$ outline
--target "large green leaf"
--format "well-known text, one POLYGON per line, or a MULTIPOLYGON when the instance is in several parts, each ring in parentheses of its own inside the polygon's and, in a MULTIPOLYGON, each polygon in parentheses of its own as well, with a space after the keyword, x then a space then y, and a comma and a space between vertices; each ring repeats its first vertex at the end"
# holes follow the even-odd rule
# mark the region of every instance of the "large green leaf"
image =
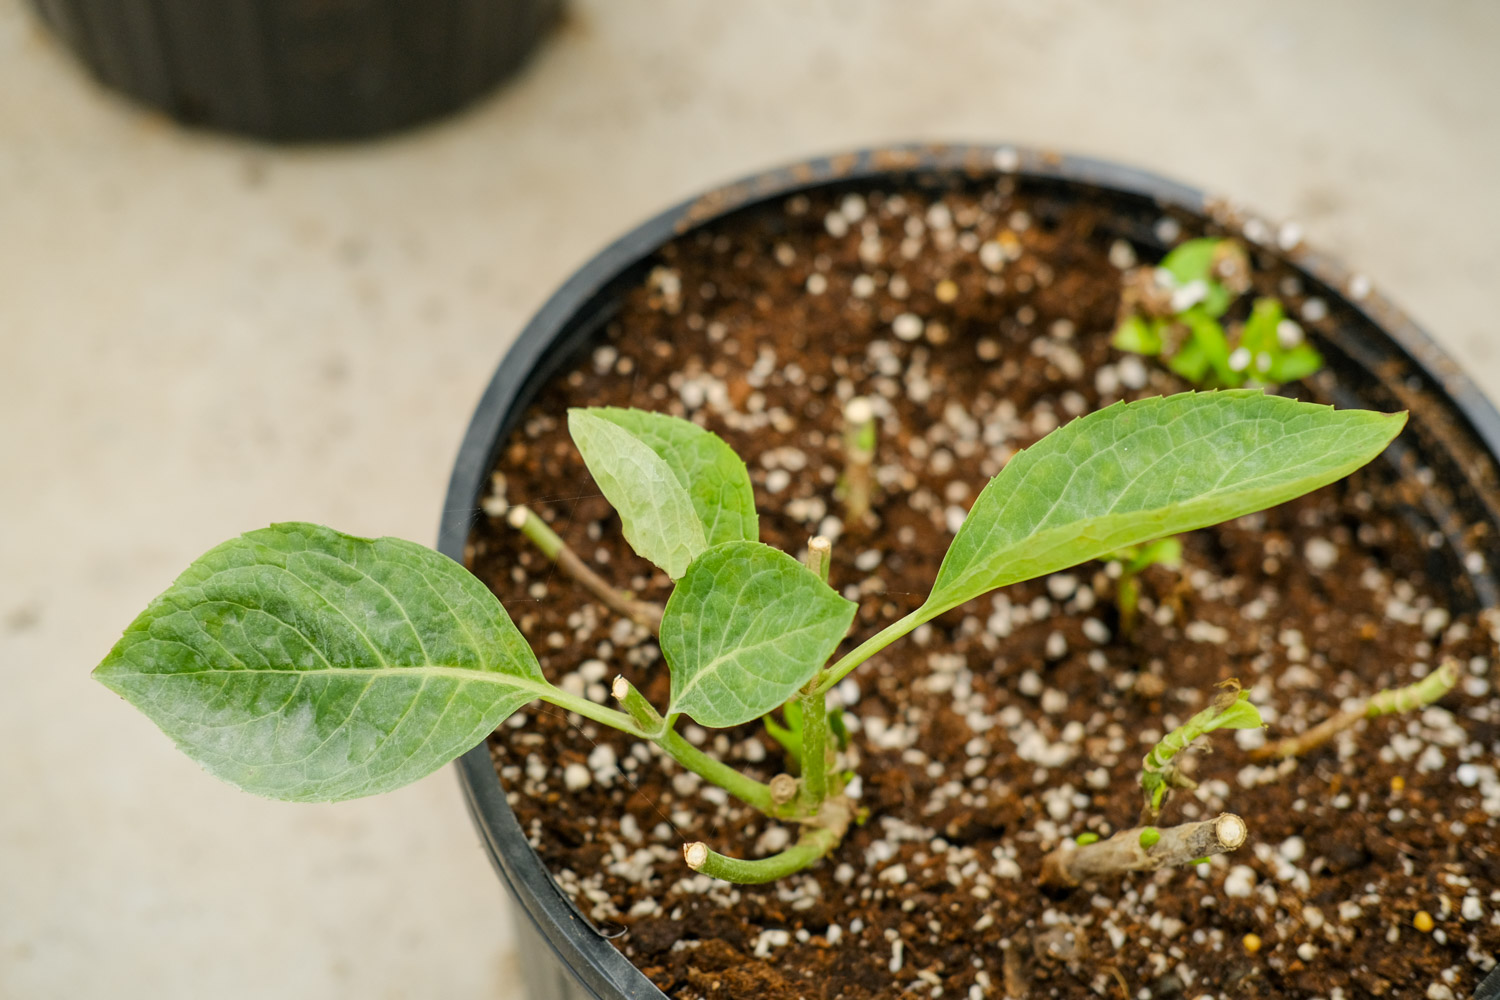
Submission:
POLYGON ((571 409, 568 416, 570 434, 603 493, 621 517, 623 535, 637 553, 667 572, 673 580, 680 578, 692 560, 708 546, 706 532, 689 493, 667 461, 629 429, 588 409, 571 409))
POLYGON ((588 409, 583 412, 608 421, 628 431, 658 455, 672 471, 680 485, 686 489, 703 527, 708 546, 730 541, 758 541, 759 533, 752 484, 744 462, 721 438, 690 421, 655 412, 612 407, 588 409))
POLYGON ((1334 409, 1243 389, 1206 393, 1188 393, 1117 404, 1075 420, 1014 457, 982 491, 950 547, 924 609, 925 619, 1000 586, 1050 573, 1148 540, 1210 525, 1278 504, 1337 480, 1376 457, 1404 426, 1405 415, 1334 409))
POLYGON ((454 561, 414 543, 390 538, 368 541, 311 524, 285 522, 224 542, 201 557, 137 618, 93 675, 140 709, 206 770, 248 791, 280 799, 314 801, 346 799, 388 790, 422 777, 480 742, 507 716, 548 688, 530 649, 489 590, 454 561))
POLYGON ((769 546, 752 542, 731 542, 712 547, 693 562, 668 599, 660 632, 661 648, 671 670, 671 714, 684 713, 702 725, 721 728, 752 721, 784 703, 821 668, 850 627, 856 608, 794 558, 769 546))

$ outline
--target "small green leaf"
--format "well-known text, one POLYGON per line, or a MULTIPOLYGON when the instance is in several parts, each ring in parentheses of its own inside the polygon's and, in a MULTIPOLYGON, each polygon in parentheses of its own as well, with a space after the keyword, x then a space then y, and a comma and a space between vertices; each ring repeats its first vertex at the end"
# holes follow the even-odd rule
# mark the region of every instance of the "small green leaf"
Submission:
POLYGON ((1158 355, 1162 349, 1162 340, 1159 330, 1148 323, 1138 315, 1132 314, 1124 319, 1114 332, 1111 343, 1117 349, 1149 356, 1158 355))
POLYGON ((1279 348, 1277 328, 1284 316, 1283 307, 1278 300, 1271 298, 1259 298, 1254 301, 1251 314, 1242 329, 1240 344, 1254 354, 1274 354, 1279 348))
POLYGON ((1099 834, 1094 832, 1086 832, 1078 835, 1075 839, 1076 845, 1080 847, 1089 845, 1098 842, 1100 838, 1099 834))
POLYGON ((1243 729, 1260 728, 1264 723, 1258 710, 1249 700, 1249 693, 1240 689, 1237 681, 1227 681, 1228 690, 1215 697, 1211 704, 1162 738, 1143 759, 1140 783, 1152 813, 1159 812, 1169 789, 1174 785, 1173 776, 1177 774, 1174 758, 1187 749, 1198 739, 1219 729, 1243 729))
POLYGON ((422 777, 479 743, 507 716, 548 689, 536 659, 490 590, 452 560, 419 545, 393 538, 366 540, 311 524, 283 523, 226 541, 197 560, 133 622, 93 675, 152 719, 187 755, 219 777, 255 794, 298 801, 340 800, 386 791, 422 777))
POLYGON ((1282 384, 1306 378, 1322 368, 1324 361, 1319 352, 1309 344, 1304 343, 1298 345, 1290 350, 1273 354, 1273 361, 1266 374, 1272 382, 1282 384))
POLYGON ((1198 340, 1190 336, 1166 362, 1167 368, 1191 384, 1200 385, 1206 384, 1213 365, 1208 354, 1198 340))
MULTIPOLYGON (((1191 331, 1192 343, 1200 349, 1219 386, 1233 388, 1242 385, 1246 379, 1244 373, 1233 371, 1229 365, 1230 352, 1227 338, 1220 324, 1200 308, 1193 308, 1179 315, 1179 319, 1187 325, 1191 331)), ((1197 381, 1201 384, 1203 380, 1201 375, 1197 381)))
POLYGON ((1159 815, 1166 794, 1168 790, 1168 785, 1165 777, 1161 772, 1153 771, 1143 771, 1140 782, 1153 815, 1159 815))
POLYGON ((1160 565, 1175 568, 1181 565, 1182 557, 1182 545, 1180 537, 1172 536, 1153 541, 1141 546, 1135 561, 1137 570, 1153 565, 1160 565))
POLYGON ((744 462, 721 438, 689 421, 664 414, 640 410, 608 407, 582 411, 611 422, 628 431, 658 455, 671 469, 680 485, 688 491, 694 509, 703 525, 706 541, 709 546, 729 541, 758 541, 759 532, 752 484, 744 462))
POLYGON ((670 465, 654 449, 626 428, 589 410, 573 409, 568 413, 569 432, 601 490, 620 515, 624 536, 638 554, 667 572, 674 579, 680 578, 694 558, 708 547, 705 529, 688 491, 670 465))
POLYGON ((1156 538, 1211 525, 1284 502, 1341 478, 1376 457, 1404 426, 1405 415, 1334 409, 1243 389, 1206 393, 1188 393, 1116 404, 1073 421, 1014 457, 982 491, 950 547, 923 611, 922 621, 1000 586, 1048 574, 1156 538))
POLYGON ((1208 289, 1207 294, 1199 306, 1208 316, 1216 318, 1223 316, 1228 310, 1234 299, 1233 293, 1221 283, 1211 279, 1207 283, 1208 289))
POLYGON ((671 670, 671 714, 684 713, 702 725, 721 729, 751 721, 786 703, 792 695, 816 674, 847 632, 856 608, 794 558, 769 546, 752 542, 733 542, 711 547, 692 563, 667 602, 660 634, 662 652, 671 670))
POLYGON ((1171 274, 1179 285, 1185 285, 1196 280, 1210 281, 1214 255, 1220 240, 1216 238, 1197 238, 1181 243, 1165 256, 1160 266, 1171 274))
POLYGON ((1257 707, 1250 702, 1248 692, 1241 692, 1239 698, 1225 709, 1204 728, 1204 733, 1222 729, 1259 729, 1265 724, 1257 707))
POLYGON ((794 699, 787 702, 782 708, 786 723, 785 727, 777 722, 773 713, 768 713, 761 719, 767 732, 783 749, 794 766, 800 769, 802 734, 802 725, 800 704, 794 699))
POLYGON ((1140 845, 1143 849, 1148 850, 1153 847, 1160 841, 1161 837, 1160 831, 1154 827, 1147 827, 1141 830, 1139 837, 1139 841, 1140 845))

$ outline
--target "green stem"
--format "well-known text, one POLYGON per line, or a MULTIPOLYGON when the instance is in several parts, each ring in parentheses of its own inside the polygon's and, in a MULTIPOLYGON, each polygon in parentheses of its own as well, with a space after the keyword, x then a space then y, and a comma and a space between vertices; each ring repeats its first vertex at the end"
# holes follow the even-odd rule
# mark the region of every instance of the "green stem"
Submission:
POLYGON ((537 693, 540 699, 636 737, 655 741, 674 761, 769 816, 780 818, 788 811, 774 804, 769 785, 744 775, 698 749, 672 728, 670 721, 664 721, 637 691, 625 683, 634 696, 623 699, 631 714, 607 708, 586 699, 571 695, 549 685, 537 693))
POLYGON ((538 698, 565 710, 616 729, 638 738, 650 738, 648 733, 642 730, 629 715, 603 706, 584 698, 568 694, 560 689, 548 685, 547 689, 538 692, 538 698))
POLYGON ((832 851, 839 843, 842 834, 837 830, 829 828, 813 828, 807 830, 796 844, 777 854, 763 859, 747 860, 736 859, 717 853, 701 842, 689 843, 683 847, 684 857, 689 867, 696 871, 724 881, 742 884, 761 884, 779 879, 808 867, 832 851))
POLYGON ((786 811, 773 802, 769 785, 748 777, 701 751, 675 730, 668 719, 665 730, 655 741, 673 760, 766 815, 780 818, 786 811))
POLYGON ((612 693, 621 703, 646 737, 657 741, 665 731, 665 723, 661 716, 643 695, 621 675, 615 678, 612 687, 612 693))
POLYGON ((633 724, 632 731, 642 738, 652 740, 678 764, 723 789, 766 815, 775 817, 787 812, 773 801, 769 785, 748 777, 701 751, 673 729, 674 720, 665 720, 642 694, 622 676, 616 676, 611 692, 625 707, 633 724))
POLYGON ((556 560, 560 551, 564 548, 565 544, 543 519, 522 506, 515 506, 507 513, 507 521, 514 528, 519 531, 550 560, 556 560))
POLYGON ((1122 566, 1122 572, 1117 584, 1117 601, 1120 618, 1121 632, 1127 637, 1133 634, 1139 603, 1139 588, 1137 584, 1135 571, 1127 566, 1122 566))
POLYGON ((892 623, 845 655, 820 674, 811 693, 820 695, 825 694, 857 666, 895 641, 948 609, 929 609, 925 604, 898 620, 892 623))
POLYGON ((802 805, 805 812, 810 815, 816 814, 828 794, 827 723, 826 695, 814 692, 804 695, 801 700, 802 734, 801 765, 802 777, 802 805))
POLYGON ((597 573, 554 532, 543 519, 523 506, 515 506, 507 513, 507 521, 561 569, 589 591, 608 608, 623 617, 631 619, 654 633, 659 633, 664 608, 653 603, 636 599, 617 589, 597 573))
POLYGON ((1404 712, 1431 704, 1446 695, 1457 684, 1459 671, 1457 661, 1447 660, 1435 671, 1415 683, 1400 688, 1382 690, 1370 698, 1364 713, 1369 719, 1384 715, 1404 712))
POLYGON ((1372 719, 1384 715, 1408 711, 1436 702, 1458 683, 1461 668, 1456 660, 1447 659, 1434 672, 1410 685, 1378 692, 1357 709, 1340 712, 1296 736, 1288 737, 1252 753, 1252 759, 1260 760, 1293 758, 1311 752, 1363 719, 1372 719))

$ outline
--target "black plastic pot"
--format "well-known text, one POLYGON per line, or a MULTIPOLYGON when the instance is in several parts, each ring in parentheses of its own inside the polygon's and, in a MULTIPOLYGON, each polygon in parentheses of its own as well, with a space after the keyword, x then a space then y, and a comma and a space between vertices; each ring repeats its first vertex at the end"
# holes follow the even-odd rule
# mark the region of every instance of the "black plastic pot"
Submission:
POLYGON ((1500 1000, 1500 965, 1497 965, 1482 982, 1474 995, 1474 1000, 1500 1000))
MULTIPOLYGON (((619 306, 623 292, 641 283, 653 254, 664 244, 699 226, 808 190, 910 189, 993 184, 1002 173, 1013 174, 1021 188, 1061 200, 1087 199, 1110 206, 1118 233, 1140 247, 1165 252, 1157 223, 1171 216, 1189 233, 1203 226, 1257 236, 1268 229, 1195 189, 1141 171, 1100 161, 1008 147, 953 145, 880 149, 810 161, 746 178, 670 209, 620 238, 572 276, 530 322, 502 362, 476 410, 458 456, 444 507, 445 512, 476 511, 494 461, 525 408, 548 378, 571 367, 619 306)), ((1262 248, 1301 272, 1307 290, 1328 302, 1331 324, 1316 337, 1337 380, 1338 405, 1412 411, 1408 428, 1382 459, 1405 471, 1418 462, 1434 471, 1436 487, 1423 491, 1424 510, 1411 512, 1426 531, 1440 532, 1446 544, 1432 551, 1458 610, 1491 607, 1500 602, 1500 415, 1450 359, 1400 311, 1331 259, 1301 247, 1289 254, 1262 248)), ((487 747, 481 745, 458 761, 460 777, 474 821, 515 904, 516 924, 532 1000, 663 998, 662 994, 570 903, 532 850, 505 798, 487 747)), ((473 518, 444 514, 438 543, 442 552, 462 562, 473 518)), ((1500 994, 1499 972, 1476 995, 1488 999, 1500 994)))
POLYGON ((278 141, 344 140, 393 131, 454 111, 493 86, 522 62, 558 14, 559 0, 31 0, 42 19, 102 83, 187 123, 278 141))

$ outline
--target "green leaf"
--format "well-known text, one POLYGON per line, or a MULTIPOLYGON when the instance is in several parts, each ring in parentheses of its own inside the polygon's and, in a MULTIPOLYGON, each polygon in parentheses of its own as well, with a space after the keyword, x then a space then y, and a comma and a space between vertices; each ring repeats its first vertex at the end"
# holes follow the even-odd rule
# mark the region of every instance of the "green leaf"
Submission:
POLYGON ((768 713, 761 719, 767 732, 783 749, 793 765, 800 768, 802 736, 802 722, 800 705, 796 699, 788 701, 782 709, 786 722, 785 727, 775 720, 774 713, 768 713))
POLYGON ((1182 547, 1181 538, 1173 536, 1156 540, 1145 545, 1141 551, 1142 567, 1153 565, 1162 565, 1174 568, 1180 566, 1182 559, 1182 547))
POLYGON ((1248 692, 1241 692, 1241 697, 1230 705, 1207 726, 1204 731, 1209 732, 1221 729, 1260 729, 1264 724, 1262 717, 1257 708, 1248 699, 1248 692))
POLYGON ((1208 290, 1204 299, 1198 307, 1211 317, 1221 317, 1227 312, 1235 297, 1226 286, 1215 280, 1209 280, 1207 284, 1208 290))
POLYGON ((345 799, 385 791, 418 779, 476 745, 507 716, 548 689, 534 656, 491 592, 457 563, 417 544, 390 538, 367 541, 312 524, 285 523, 245 534, 209 550, 133 622, 93 675, 145 713, 188 755, 212 773, 248 791, 280 799, 314 801, 345 799))
POLYGON ((1177 351, 1166 362, 1168 368, 1188 382, 1197 385, 1203 385, 1212 369, 1210 358, 1195 338, 1189 336, 1177 351))
MULTIPOLYGON (((1229 365, 1230 352, 1227 338, 1220 324, 1200 308, 1194 308, 1180 314, 1179 319, 1187 325, 1191 331, 1192 343, 1200 349, 1214 375, 1218 385, 1224 387, 1238 387, 1245 382, 1245 373, 1233 371, 1229 365)), ((1197 382, 1202 385, 1201 375, 1197 382)))
POLYGON ((1257 356, 1263 353, 1275 354, 1279 349, 1277 328, 1284 316, 1283 307, 1278 300, 1270 298, 1259 298, 1254 301, 1251 314, 1247 320, 1241 333, 1240 344, 1257 356))
POLYGON ((1171 536, 1146 543, 1142 545, 1129 547, 1110 556, 1124 564, 1127 574, 1138 574, 1153 565, 1161 565, 1173 568, 1180 566, 1182 558, 1182 545, 1179 537, 1171 536))
POLYGON ((692 563, 667 602, 660 633, 661 648, 671 670, 671 714, 684 713, 702 725, 721 729, 751 721, 786 703, 822 666, 848 630, 856 608, 795 559, 769 546, 751 542, 733 542, 711 547, 692 563))
POLYGON ((1159 329, 1150 325, 1138 315, 1133 314, 1123 319, 1112 336, 1111 343, 1117 349, 1149 356, 1158 355, 1162 349, 1162 340, 1159 329))
POLYGON ((1160 841, 1161 837, 1160 831, 1154 827, 1147 827, 1141 830, 1139 837, 1139 844, 1143 849, 1148 850, 1153 847, 1160 841))
POLYGON ((932 593, 924 605, 922 621, 1000 586, 1051 573, 1152 539, 1196 529, 1270 507, 1337 480, 1376 457, 1404 426, 1406 415, 1334 409, 1244 389, 1204 393, 1188 393, 1117 404, 1075 420, 1014 457, 982 491, 944 558, 932 593))
POLYGON ((640 410, 609 407, 588 409, 584 412, 608 421, 628 431, 658 455, 670 468, 680 485, 686 489, 702 525, 708 546, 730 541, 758 541, 759 531, 752 484, 744 462, 721 438, 689 421, 664 414, 640 410))
POLYGON ((667 572, 672 579, 680 578, 694 558, 708 547, 706 532, 689 493, 667 461, 631 431, 589 410, 571 409, 568 416, 570 434, 603 493, 620 515, 624 536, 638 554, 667 572))
POLYGON ((1179 285, 1185 285, 1196 280, 1210 281, 1215 251, 1221 241, 1217 238, 1198 238, 1183 242, 1166 255, 1159 266, 1171 274, 1179 285))
POLYGON ((1280 384, 1290 382, 1305 378, 1317 372, 1323 366, 1323 359, 1319 352, 1309 344, 1303 343, 1289 350, 1275 354, 1266 375, 1271 381, 1280 384))
POLYGON ((1240 689, 1237 681, 1228 681, 1229 690, 1217 696, 1211 704, 1162 738, 1144 758, 1140 782, 1150 810, 1159 811, 1171 787, 1192 787, 1173 780, 1176 773, 1175 757, 1205 735, 1220 729, 1243 729, 1260 728, 1264 723, 1258 709, 1249 701, 1249 693, 1240 689))

